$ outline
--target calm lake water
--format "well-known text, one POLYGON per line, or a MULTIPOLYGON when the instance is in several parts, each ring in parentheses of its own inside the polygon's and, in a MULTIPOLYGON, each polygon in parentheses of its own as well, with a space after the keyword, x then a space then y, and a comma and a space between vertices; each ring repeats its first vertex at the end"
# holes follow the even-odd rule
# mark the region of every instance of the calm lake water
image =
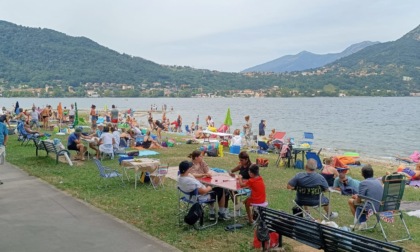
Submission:
MULTIPOLYGON (((348 97, 336 98, 50 98, 46 99, 30 98, 0 98, 0 105, 10 109, 18 100, 21 107, 30 108, 33 103, 40 107, 50 104, 55 108, 60 100, 67 107, 73 102, 77 102, 79 108, 87 109, 94 103, 100 111, 107 105, 109 109, 113 103, 121 110, 131 109, 144 111, 150 109, 151 104, 156 104, 159 110, 165 103, 170 111, 171 105, 175 111, 167 113, 170 120, 175 120, 178 114, 182 116, 184 124, 195 122, 198 114, 200 118, 200 124, 203 125, 206 116, 211 115, 217 127, 223 123, 228 108, 230 108, 233 124, 232 128, 242 128, 245 115, 250 115, 254 134, 258 134, 258 125, 261 119, 267 120, 266 135, 273 127, 279 131, 286 131, 289 137, 294 137, 297 141, 302 138, 304 131, 313 132, 315 137, 314 146, 316 150, 322 147, 331 151, 358 151, 362 157, 369 157, 381 159, 391 159, 397 154, 407 156, 415 150, 419 150, 419 133, 420 117, 417 112, 420 107, 420 97, 348 97)), ((136 118, 146 124, 146 117, 136 118)), ((161 119, 160 114, 153 117, 161 119)))

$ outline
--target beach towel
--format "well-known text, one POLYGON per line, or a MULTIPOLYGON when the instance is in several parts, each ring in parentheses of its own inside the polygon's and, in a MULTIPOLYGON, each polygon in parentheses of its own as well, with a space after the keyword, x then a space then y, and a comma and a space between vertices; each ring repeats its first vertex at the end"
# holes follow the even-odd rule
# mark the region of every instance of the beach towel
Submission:
POLYGON ((420 180, 412 180, 411 182, 410 180, 409 186, 418 187, 420 187, 420 180))
POLYGON ((145 150, 141 150, 143 151, 139 151, 139 156, 141 156, 139 157, 144 156, 159 155, 160 153, 155 151, 145 150))

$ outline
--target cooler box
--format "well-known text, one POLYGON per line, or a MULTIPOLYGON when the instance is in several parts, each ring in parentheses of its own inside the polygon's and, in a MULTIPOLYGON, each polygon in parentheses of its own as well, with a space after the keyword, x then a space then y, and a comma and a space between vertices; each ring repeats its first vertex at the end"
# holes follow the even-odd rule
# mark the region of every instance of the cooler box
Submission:
POLYGON ((237 145, 232 145, 230 148, 230 153, 233 154, 238 154, 240 153, 240 149, 241 147, 237 145))

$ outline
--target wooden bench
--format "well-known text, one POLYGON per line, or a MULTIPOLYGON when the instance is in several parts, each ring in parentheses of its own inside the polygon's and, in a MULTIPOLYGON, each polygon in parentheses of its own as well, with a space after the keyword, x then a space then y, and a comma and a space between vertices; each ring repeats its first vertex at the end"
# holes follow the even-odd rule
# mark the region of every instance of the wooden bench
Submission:
POLYGON ((282 237, 285 236, 317 249, 322 249, 325 251, 361 251, 365 252, 376 251, 380 252, 385 251, 404 251, 403 248, 387 242, 377 240, 339 229, 312 221, 280 211, 274 210, 269 208, 259 207, 259 211, 262 221, 263 219, 271 232, 275 232, 279 234, 279 246, 282 246, 282 237))
POLYGON ((69 158, 70 156, 70 154, 68 150, 62 149, 57 149, 53 142, 44 140, 34 139, 33 140, 34 144, 36 148, 36 156, 38 156, 39 149, 40 150, 45 150, 48 156, 49 153, 54 153, 56 156, 56 164, 58 164, 59 155, 60 156, 65 156, 66 153, 69 158))

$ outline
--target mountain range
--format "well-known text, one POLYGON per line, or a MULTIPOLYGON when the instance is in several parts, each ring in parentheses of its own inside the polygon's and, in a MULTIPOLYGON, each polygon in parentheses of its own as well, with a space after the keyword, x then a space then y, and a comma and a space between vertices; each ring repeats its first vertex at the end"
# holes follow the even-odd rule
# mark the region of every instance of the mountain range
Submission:
POLYGON ((279 73, 295 71, 301 71, 316 68, 322 67, 339 59, 348 56, 361 50, 369 46, 380 43, 378 42, 364 41, 350 46, 343 51, 339 53, 317 54, 306 51, 303 51, 295 55, 287 55, 271 61, 252 67, 246 69, 241 72, 270 72, 279 73))
POLYGON ((224 96, 232 95, 233 91, 252 89, 265 96, 336 96, 340 94, 351 95, 408 95, 412 93, 420 92, 420 25, 396 41, 374 44, 369 46, 365 43, 346 49, 347 53, 358 51, 321 67, 303 71, 291 71, 283 73, 261 72, 231 73, 192 68, 187 66, 171 66, 161 65, 142 58, 116 52, 84 37, 73 37, 53 30, 20 26, 12 23, 0 20, 0 90, 6 95, 32 95, 7 92, 14 87, 23 86, 38 88, 47 86, 63 90, 71 86, 76 93, 60 93, 59 95, 85 96, 85 90, 90 88, 89 83, 103 83, 126 84, 134 86, 134 91, 120 92, 112 85, 95 87, 95 91, 103 95, 115 96, 136 95, 140 96, 148 95, 149 91, 160 88, 159 97, 164 95, 163 88, 171 91, 173 96, 189 97, 198 93, 212 92, 224 96), (358 46, 367 46, 362 49, 358 46))

